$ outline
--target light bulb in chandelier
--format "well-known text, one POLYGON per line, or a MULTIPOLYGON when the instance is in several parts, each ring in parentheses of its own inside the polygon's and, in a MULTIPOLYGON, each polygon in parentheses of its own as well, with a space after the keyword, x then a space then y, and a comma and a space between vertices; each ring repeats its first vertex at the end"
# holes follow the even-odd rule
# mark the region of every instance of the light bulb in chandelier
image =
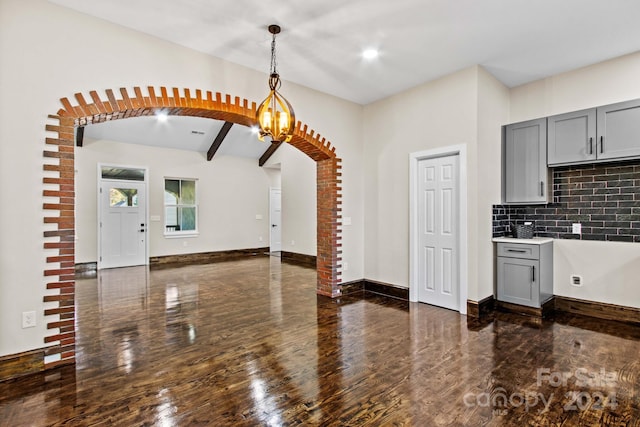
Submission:
POLYGON ((279 26, 275 25, 269 25, 269 31, 272 35, 271 52, 271 61, 269 83, 270 93, 260 105, 257 110, 256 119, 259 125, 259 140, 264 141, 266 137, 270 137, 271 142, 283 142, 290 141, 292 137, 295 124, 295 114, 291 105, 278 91, 281 85, 280 77, 276 69, 276 60, 275 37, 281 30, 279 26))

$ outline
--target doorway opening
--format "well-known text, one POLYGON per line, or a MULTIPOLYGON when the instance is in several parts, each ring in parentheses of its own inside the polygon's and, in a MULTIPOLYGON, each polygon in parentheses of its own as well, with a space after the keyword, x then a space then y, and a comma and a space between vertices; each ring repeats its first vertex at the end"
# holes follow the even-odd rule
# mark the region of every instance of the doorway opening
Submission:
POLYGON ((269 208, 270 222, 270 254, 274 256, 278 256, 282 248, 282 231, 281 227, 282 223, 282 197, 280 188, 270 188, 269 208))
POLYGON ((147 193, 147 172, 145 168, 138 168, 98 164, 98 236, 97 269, 135 266, 148 264, 148 221, 147 214, 148 210, 147 193))
MULTIPOLYGON (((96 91, 89 92, 92 103, 87 102, 83 94, 75 94, 76 106, 67 98, 61 98, 62 108, 48 117, 46 143, 48 147, 43 153, 44 185, 43 196, 58 198, 59 203, 42 203, 45 212, 44 222, 48 228, 44 233, 44 248, 56 252, 46 259, 47 294, 45 301, 53 303, 54 307, 45 309, 44 316, 54 316, 55 320, 48 322, 47 327, 53 332, 44 339, 49 346, 45 362, 46 368, 75 362, 75 241, 75 204, 74 157, 76 129, 96 123, 133 117, 152 116, 159 112, 170 115, 210 118, 251 127, 258 125, 255 119, 257 104, 247 100, 196 89, 193 96, 188 88, 182 92, 175 87, 170 94, 166 87, 161 87, 157 95, 155 87, 149 86, 145 95, 140 87, 135 87, 132 95, 124 88, 120 89, 120 100, 110 88, 102 96, 96 91), (49 294, 57 289, 58 295, 49 294)), ((339 244, 341 217, 341 161, 330 142, 301 123, 297 121, 290 144, 304 153, 316 162, 317 236, 316 293, 336 298, 341 295, 341 253, 339 244)))

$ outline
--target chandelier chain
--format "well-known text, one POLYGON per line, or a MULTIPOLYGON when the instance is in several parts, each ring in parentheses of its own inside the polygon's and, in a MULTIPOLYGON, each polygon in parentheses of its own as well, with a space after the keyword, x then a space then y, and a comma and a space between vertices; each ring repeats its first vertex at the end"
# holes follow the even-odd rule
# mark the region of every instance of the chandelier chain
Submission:
POLYGON ((270 66, 271 70, 271 74, 277 74, 277 69, 276 48, 276 35, 274 34, 272 35, 271 50, 271 62, 270 66))

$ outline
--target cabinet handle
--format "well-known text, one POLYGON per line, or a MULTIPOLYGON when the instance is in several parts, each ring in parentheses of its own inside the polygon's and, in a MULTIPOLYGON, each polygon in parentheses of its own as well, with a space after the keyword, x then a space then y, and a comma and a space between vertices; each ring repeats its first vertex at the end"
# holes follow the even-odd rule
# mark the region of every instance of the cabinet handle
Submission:
POLYGON ((602 135, 600 138, 600 153, 602 154, 604 151, 604 138, 602 135))
POLYGON ((589 140, 589 154, 592 155, 593 155, 593 137, 590 137, 589 140))
POLYGON ((544 196, 544 183, 542 180, 540 183, 540 195, 543 196, 544 196))
POLYGON ((525 253, 528 251, 524 250, 508 249, 506 250, 509 252, 521 253, 525 253))
POLYGON ((532 266, 532 282, 535 283, 535 266, 532 266))

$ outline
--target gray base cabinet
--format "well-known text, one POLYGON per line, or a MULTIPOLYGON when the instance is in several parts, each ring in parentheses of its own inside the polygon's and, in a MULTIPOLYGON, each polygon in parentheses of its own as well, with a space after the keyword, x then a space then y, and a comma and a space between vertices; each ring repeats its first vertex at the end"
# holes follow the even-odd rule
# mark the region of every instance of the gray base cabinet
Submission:
POLYGON ((497 243, 497 299, 504 302, 538 308, 553 296, 553 249, 552 242, 538 244, 516 243, 497 243))

